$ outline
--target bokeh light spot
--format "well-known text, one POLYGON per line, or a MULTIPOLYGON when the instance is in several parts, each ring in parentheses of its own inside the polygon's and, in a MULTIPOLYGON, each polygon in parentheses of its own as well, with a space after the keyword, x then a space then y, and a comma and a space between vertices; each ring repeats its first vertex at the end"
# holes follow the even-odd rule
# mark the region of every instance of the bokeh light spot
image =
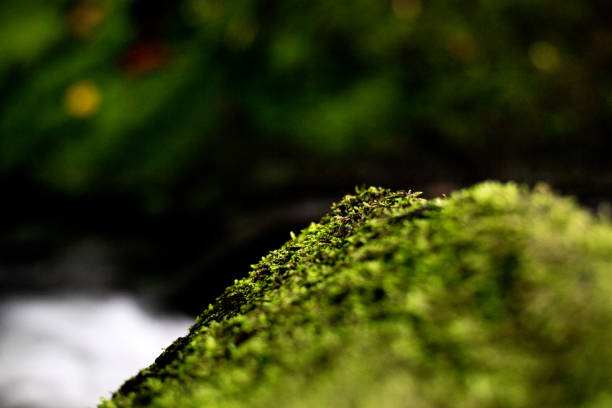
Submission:
POLYGON ((533 44, 532 45, 529 50, 529 56, 533 65, 538 69, 545 72, 551 72, 557 69, 560 64, 560 56, 557 47, 547 42, 541 41, 533 44))
POLYGON ((397 18, 408 20, 414 18, 419 15, 422 9, 422 5, 421 0, 392 0, 391 6, 393 11, 397 18))
POLYGON ((74 117, 83 118, 88 117, 96 113, 99 108, 101 97, 98 87, 91 81, 83 80, 72 84, 66 91, 64 99, 64 108, 68 114, 74 117))
POLYGON ((102 21, 105 15, 105 11, 102 5, 96 1, 86 0, 77 4, 72 10, 69 15, 69 26, 72 33, 78 37, 86 37, 92 34, 94 30, 102 21))
POLYGON ((475 56, 477 49, 477 43, 475 37, 470 32, 464 31, 458 31, 449 37, 446 44, 446 49, 451 57, 457 60, 466 61, 471 59, 475 56))
POLYGON ((224 13, 224 9, 223 2, 216 0, 193 0, 191 3, 191 7, 192 11, 204 21, 212 21, 221 18, 224 13))
POLYGON ((253 20, 234 18, 229 21, 226 33, 226 38, 230 45, 236 48, 245 48, 253 42, 257 34, 258 26, 253 20))
POLYGON ((165 44, 158 41, 144 41, 135 44, 129 49, 125 53, 122 57, 122 69, 128 74, 137 76, 142 75, 163 67, 170 59, 170 52, 165 44))

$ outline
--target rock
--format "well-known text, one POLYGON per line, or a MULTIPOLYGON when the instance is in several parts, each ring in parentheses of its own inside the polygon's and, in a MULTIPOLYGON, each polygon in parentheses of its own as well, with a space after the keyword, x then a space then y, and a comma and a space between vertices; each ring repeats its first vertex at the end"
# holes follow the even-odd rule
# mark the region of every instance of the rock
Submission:
POLYGON ((415 193, 374 188, 362 189, 338 202, 319 223, 314 223, 255 264, 247 277, 236 281, 198 317, 187 336, 178 339, 150 366, 125 383, 101 408, 132 407, 498 407, 599 407, 612 405, 612 228, 608 220, 598 219, 576 206, 571 199, 557 197, 542 185, 532 190, 512 183, 485 182, 442 199, 424 200, 415 193))

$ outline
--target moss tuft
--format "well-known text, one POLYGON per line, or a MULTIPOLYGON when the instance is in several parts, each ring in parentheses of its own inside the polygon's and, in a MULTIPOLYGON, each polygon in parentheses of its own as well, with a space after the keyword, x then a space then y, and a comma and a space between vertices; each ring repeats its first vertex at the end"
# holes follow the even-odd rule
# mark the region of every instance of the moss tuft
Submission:
POLYGON ((254 265, 248 277, 237 281, 198 317, 188 336, 179 339, 150 366, 125 383, 113 397, 99 405, 105 408, 149 406, 154 407, 444 407, 612 407, 612 228, 608 221, 596 219, 567 199, 556 197, 543 186, 530 190, 519 185, 485 182, 442 199, 424 200, 415 193, 363 187, 332 206, 331 213, 294 236, 281 248, 271 252, 254 265))

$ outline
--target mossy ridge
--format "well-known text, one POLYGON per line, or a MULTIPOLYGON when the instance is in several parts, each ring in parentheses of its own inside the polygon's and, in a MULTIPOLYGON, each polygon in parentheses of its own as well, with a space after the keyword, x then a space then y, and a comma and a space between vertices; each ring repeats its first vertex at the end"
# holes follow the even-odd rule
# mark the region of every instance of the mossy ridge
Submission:
POLYGON ((558 198, 542 187, 531 192, 523 186, 488 182, 452 195, 449 199, 422 200, 414 193, 365 188, 333 205, 331 213, 255 264, 248 278, 237 281, 197 319, 188 336, 178 340, 150 367, 128 382, 102 407, 291 406, 469 406, 523 407, 540 405, 596 407, 612 403, 612 354, 608 346, 612 340, 612 303, 608 297, 612 286, 612 229, 608 223, 597 221, 566 199, 558 198))

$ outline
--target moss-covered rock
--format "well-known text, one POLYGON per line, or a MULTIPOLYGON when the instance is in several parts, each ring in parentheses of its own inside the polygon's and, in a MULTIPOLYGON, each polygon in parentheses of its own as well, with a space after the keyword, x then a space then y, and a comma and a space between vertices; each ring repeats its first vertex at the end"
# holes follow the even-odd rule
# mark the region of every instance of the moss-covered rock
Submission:
POLYGON ((256 264, 247 278, 239 280, 201 314, 187 336, 176 341, 153 364, 125 383, 113 397, 100 405, 105 408, 145 406, 158 407, 586 407, 612 406, 612 227, 608 221, 597 219, 579 208, 569 199, 557 197, 543 187, 531 190, 514 184, 486 182, 443 199, 423 200, 416 193, 370 188, 345 197, 318 224, 314 223, 256 264))

